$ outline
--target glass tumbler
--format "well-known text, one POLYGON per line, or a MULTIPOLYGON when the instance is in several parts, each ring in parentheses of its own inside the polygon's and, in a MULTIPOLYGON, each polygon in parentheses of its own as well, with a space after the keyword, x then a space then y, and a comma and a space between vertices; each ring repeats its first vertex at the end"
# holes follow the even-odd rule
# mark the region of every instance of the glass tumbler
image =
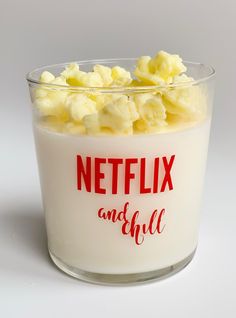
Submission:
MULTIPOLYGON (((185 62, 189 73, 194 79, 191 83, 180 83, 164 86, 148 86, 103 88, 70 86, 43 83, 38 80, 40 74, 46 70, 58 75, 67 64, 54 65, 36 69, 27 75, 32 104, 33 124, 41 187, 43 204, 45 214, 49 253, 52 260, 63 272, 82 280, 104 284, 131 284, 166 277, 182 269, 192 260, 197 246, 202 195, 211 119, 214 77, 214 70, 210 67, 196 63, 185 62), (158 92, 165 94, 166 90, 177 94, 180 89, 198 89, 204 97, 204 118, 189 125, 187 120, 175 129, 153 133, 128 135, 86 135, 68 132, 64 129, 65 123, 51 122, 51 127, 47 125, 47 118, 43 118, 36 106, 37 94, 56 94, 62 97, 71 94, 98 95, 103 96, 120 94, 132 98, 141 94, 154 94, 158 92)), ((119 65, 133 71, 135 59, 115 59, 77 62, 84 71, 88 71, 97 63, 109 66, 119 65)))

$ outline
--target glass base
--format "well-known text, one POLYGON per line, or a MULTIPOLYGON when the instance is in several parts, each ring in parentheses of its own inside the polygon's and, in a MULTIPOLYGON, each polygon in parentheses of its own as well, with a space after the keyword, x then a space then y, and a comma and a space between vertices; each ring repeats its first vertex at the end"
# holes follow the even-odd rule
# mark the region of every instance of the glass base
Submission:
POLYGON ((143 283, 150 281, 155 281, 163 279, 173 275, 181 270, 187 266, 193 258, 196 248, 189 256, 177 263, 173 265, 160 269, 152 271, 146 272, 137 273, 129 274, 105 274, 89 272, 82 270, 66 264, 63 262, 49 251, 49 255, 56 266, 61 270, 67 274, 80 280, 92 283, 106 285, 131 285, 143 283))

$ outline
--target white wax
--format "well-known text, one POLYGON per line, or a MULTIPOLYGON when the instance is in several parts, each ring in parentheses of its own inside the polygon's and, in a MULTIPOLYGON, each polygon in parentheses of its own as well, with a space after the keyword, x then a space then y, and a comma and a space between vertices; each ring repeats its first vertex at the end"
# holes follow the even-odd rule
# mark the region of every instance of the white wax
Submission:
MULTIPOLYGON (((96 137, 65 135, 48 130, 36 123, 34 128, 42 191, 46 220, 49 248, 52 253, 66 264, 86 271, 98 273, 117 274, 136 273, 160 269, 175 264, 191 254, 196 247, 198 235, 200 206, 207 152, 210 126, 210 119, 197 125, 178 131, 151 135, 117 136, 100 136, 96 137), (151 166, 155 157, 169 157, 174 154, 175 158, 171 172, 174 190, 161 193, 151 194, 139 194, 136 180, 131 180, 131 194, 97 194, 77 190, 76 158, 78 154, 84 157, 121 158, 138 158, 145 157, 150 167, 147 178, 147 183, 151 180, 152 174, 151 166), (135 244, 135 240, 131 236, 122 234, 121 230, 122 222, 113 223, 107 220, 100 219, 97 214, 99 208, 122 210, 126 201, 130 202, 128 216, 139 209, 140 213, 139 223, 148 222, 151 214, 155 209, 160 210, 165 208, 165 214, 162 219, 166 226, 161 234, 145 235, 144 242, 140 245, 135 244)), ((106 177, 101 183, 106 188, 110 187, 111 170, 109 165, 105 165, 101 168, 106 177)), ((123 168, 121 166, 119 189, 120 193, 122 190, 123 168)), ((131 169, 138 175, 138 166, 131 169)))

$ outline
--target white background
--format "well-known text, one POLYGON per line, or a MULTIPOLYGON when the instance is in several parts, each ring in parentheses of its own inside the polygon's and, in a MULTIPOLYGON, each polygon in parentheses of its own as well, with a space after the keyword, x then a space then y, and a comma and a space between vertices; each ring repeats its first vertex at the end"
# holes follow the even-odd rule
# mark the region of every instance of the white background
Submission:
POLYGON ((0 169, 0 317, 115 317, 207 317, 236 317, 236 258, 235 254, 236 234, 235 226, 236 200, 235 182, 236 172, 236 124, 235 83, 236 65, 236 10, 235 1, 197 0, 160 1, 106 0, 20 1, 0 0, 0 72, 1 102, 0 169), (47 255, 45 230, 41 204, 40 192, 31 126, 29 100, 25 73, 38 66, 61 62, 94 58, 123 57, 133 57, 143 55, 153 55, 160 49, 179 54, 186 60, 198 61, 213 65, 217 72, 217 81, 214 114, 202 211, 202 221, 198 251, 193 261, 186 269, 175 276, 160 282, 136 287, 105 287, 87 284, 68 277, 53 266, 47 255))

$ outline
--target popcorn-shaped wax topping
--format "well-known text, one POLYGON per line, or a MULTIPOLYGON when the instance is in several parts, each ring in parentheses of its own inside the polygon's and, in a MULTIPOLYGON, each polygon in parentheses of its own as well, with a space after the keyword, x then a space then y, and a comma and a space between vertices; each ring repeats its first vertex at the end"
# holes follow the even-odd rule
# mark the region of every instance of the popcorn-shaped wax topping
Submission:
POLYGON ((45 83, 49 83, 53 81, 55 78, 55 76, 51 73, 47 71, 44 71, 40 76, 40 81, 45 83))
POLYGON ((150 60, 150 70, 156 74, 159 74, 162 79, 167 83, 171 83, 172 82, 174 77, 186 71, 186 68, 182 62, 182 59, 177 55, 173 55, 166 53, 168 52, 160 51, 154 58, 150 60))
POLYGON ((102 79, 103 83, 103 86, 107 87, 110 86, 113 81, 112 72, 111 68, 107 67, 108 66, 99 65, 95 65, 94 68, 94 72, 98 73, 102 79))
POLYGON ((135 97, 135 101, 137 106, 137 110, 140 116, 140 121, 139 119, 136 123, 136 127, 138 130, 145 131, 153 131, 157 130, 157 131, 162 127, 167 125, 166 120, 166 110, 164 105, 162 99, 161 95, 157 94, 155 95, 151 94, 147 93, 149 94, 139 94, 135 97))
POLYGON ((112 86, 124 86, 128 85, 132 82, 132 78, 130 72, 126 71, 125 69, 118 66, 112 68, 112 77, 113 79, 112 86))
POLYGON ((130 73, 123 68, 116 66, 112 68, 106 66, 100 65, 95 65, 92 72, 82 72, 77 64, 71 64, 65 68, 67 69, 60 74, 65 78, 67 83, 72 86, 96 87, 122 86, 128 85, 132 82, 132 78, 130 73))
POLYGON ((101 75, 97 72, 87 72, 87 73, 80 70, 78 65, 74 63, 69 65, 64 69, 66 70, 61 73, 61 76, 65 78, 67 83, 72 86, 92 87, 102 87, 103 85, 103 81, 101 75))
POLYGON ((169 90, 163 94, 163 102, 168 113, 177 115, 181 118, 197 119, 202 117, 205 113, 206 109, 206 102, 204 97, 200 91, 199 92, 199 87, 194 86, 188 87, 183 88, 179 87, 169 90))
MULTIPOLYGON (((65 102, 69 92, 54 88, 52 89, 46 86, 42 86, 41 88, 35 90, 35 99, 34 103, 39 112, 44 116, 54 116, 58 118, 62 121, 68 120, 68 113, 65 107, 65 102)), ((68 85, 63 77, 54 77, 51 73, 47 72, 43 72, 41 75, 40 80, 44 82, 45 84, 68 85)))
POLYGON ((165 84, 163 79, 162 79, 158 73, 151 72, 150 67, 151 57, 147 56, 143 56, 138 60, 136 70, 135 68, 134 75, 138 78, 136 79, 140 80, 143 85, 163 85, 165 84))
POLYGON ((70 63, 61 74, 62 77, 65 78, 66 82, 70 85, 72 86, 76 86, 77 85, 77 81, 76 78, 78 73, 80 72, 78 64, 74 63, 70 63))
POLYGON ((96 102, 95 102, 84 94, 80 94, 72 93, 71 95, 67 97, 65 104, 65 106, 68 110, 72 119, 76 122, 80 122, 83 118, 85 116, 97 112, 96 107, 96 102))
POLYGON ((61 85, 68 86, 68 84, 65 79, 66 78, 64 78, 60 76, 55 78, 49 83, 57 85, 61 85))
POLYGON ((173 78, 173 83, 178 84, 180 83, 184 85, 171 88, 165 91, 162 96, 163 102, 168 113, 175 115, 177 115, 181 118, 197 119, 202 117, 206 112, 206 99, 204 95, 198 86, 190 85, 189 84, 193 79, 185 74, 178 75, 173 78))
POLYGON ((101 133, 101 128, 99 120, 99 117, 100 113, 96 113, 98 114, 93 114, 85 116, 83 119, 83 123, 87 134, 92 135, 96 135, 100 133, 101 133))
POLYGON ((194 84, 193 79, 185 74, 186 68, 178 55, 172 55, 161 50, 154 58, 143 56, 138 58, 133 79, 130 72, 119 66, 110 67, 96 64, 90 72, 83 72, 77 63, 70 63, 58 77, 45 70, 40 76, 41 86, 34 91, 33 99, 39 115, 45 126, 59 132, 83 135, 119 134, 124 135, 166 131, 171 130, 175 127, 179 127, 187 122, 193 123, 203 119, 206 115, 206 96, 199 86, 194 84), (152 93, 130 92, 124 88, 136 88, 153 85, 161 87, 154 88, 152 93), (73 87, 70 91, 70 86, 112 89, 105 93, 98 90, 76 91, 73 87), (112 92, 113 87, 120 87, 122 91, 112 92), (63 85, 62 88, 56 85, 63 85))
POLYGON ((134 73, 137 78, 145 84, 150 85, 163 85, 164 83, 168 84, 173 82, 173 78, 178 75, 186 71, 186 67, 183 65, 182 60, 178 55, 171 55, 164 51, 160 51, 154 58, 148 56, 144 56, 139 59, 134 73))
POLYGON ((105 94, 96 94, 90 95, 90 98, 96 102, 96 107, 98 112, 99 111, 106 106, 106 105, 115 101, 125 95, 117 93, 116 94, 108 93, 105 94))
POLYGON ((128 96, 122 96, 122 97, 113 102, 108 104, 97 114, 97 118, 93 115, 89 116, 85 116, 84 123, 88 133, 89 134, 95 131, 98 131, 98 126, 103 132, 103 129, 111 131, 112 133, 129 134, 133 133, 133 124, 139 117, 136 107, 134 102, 129 100, 128 96))

